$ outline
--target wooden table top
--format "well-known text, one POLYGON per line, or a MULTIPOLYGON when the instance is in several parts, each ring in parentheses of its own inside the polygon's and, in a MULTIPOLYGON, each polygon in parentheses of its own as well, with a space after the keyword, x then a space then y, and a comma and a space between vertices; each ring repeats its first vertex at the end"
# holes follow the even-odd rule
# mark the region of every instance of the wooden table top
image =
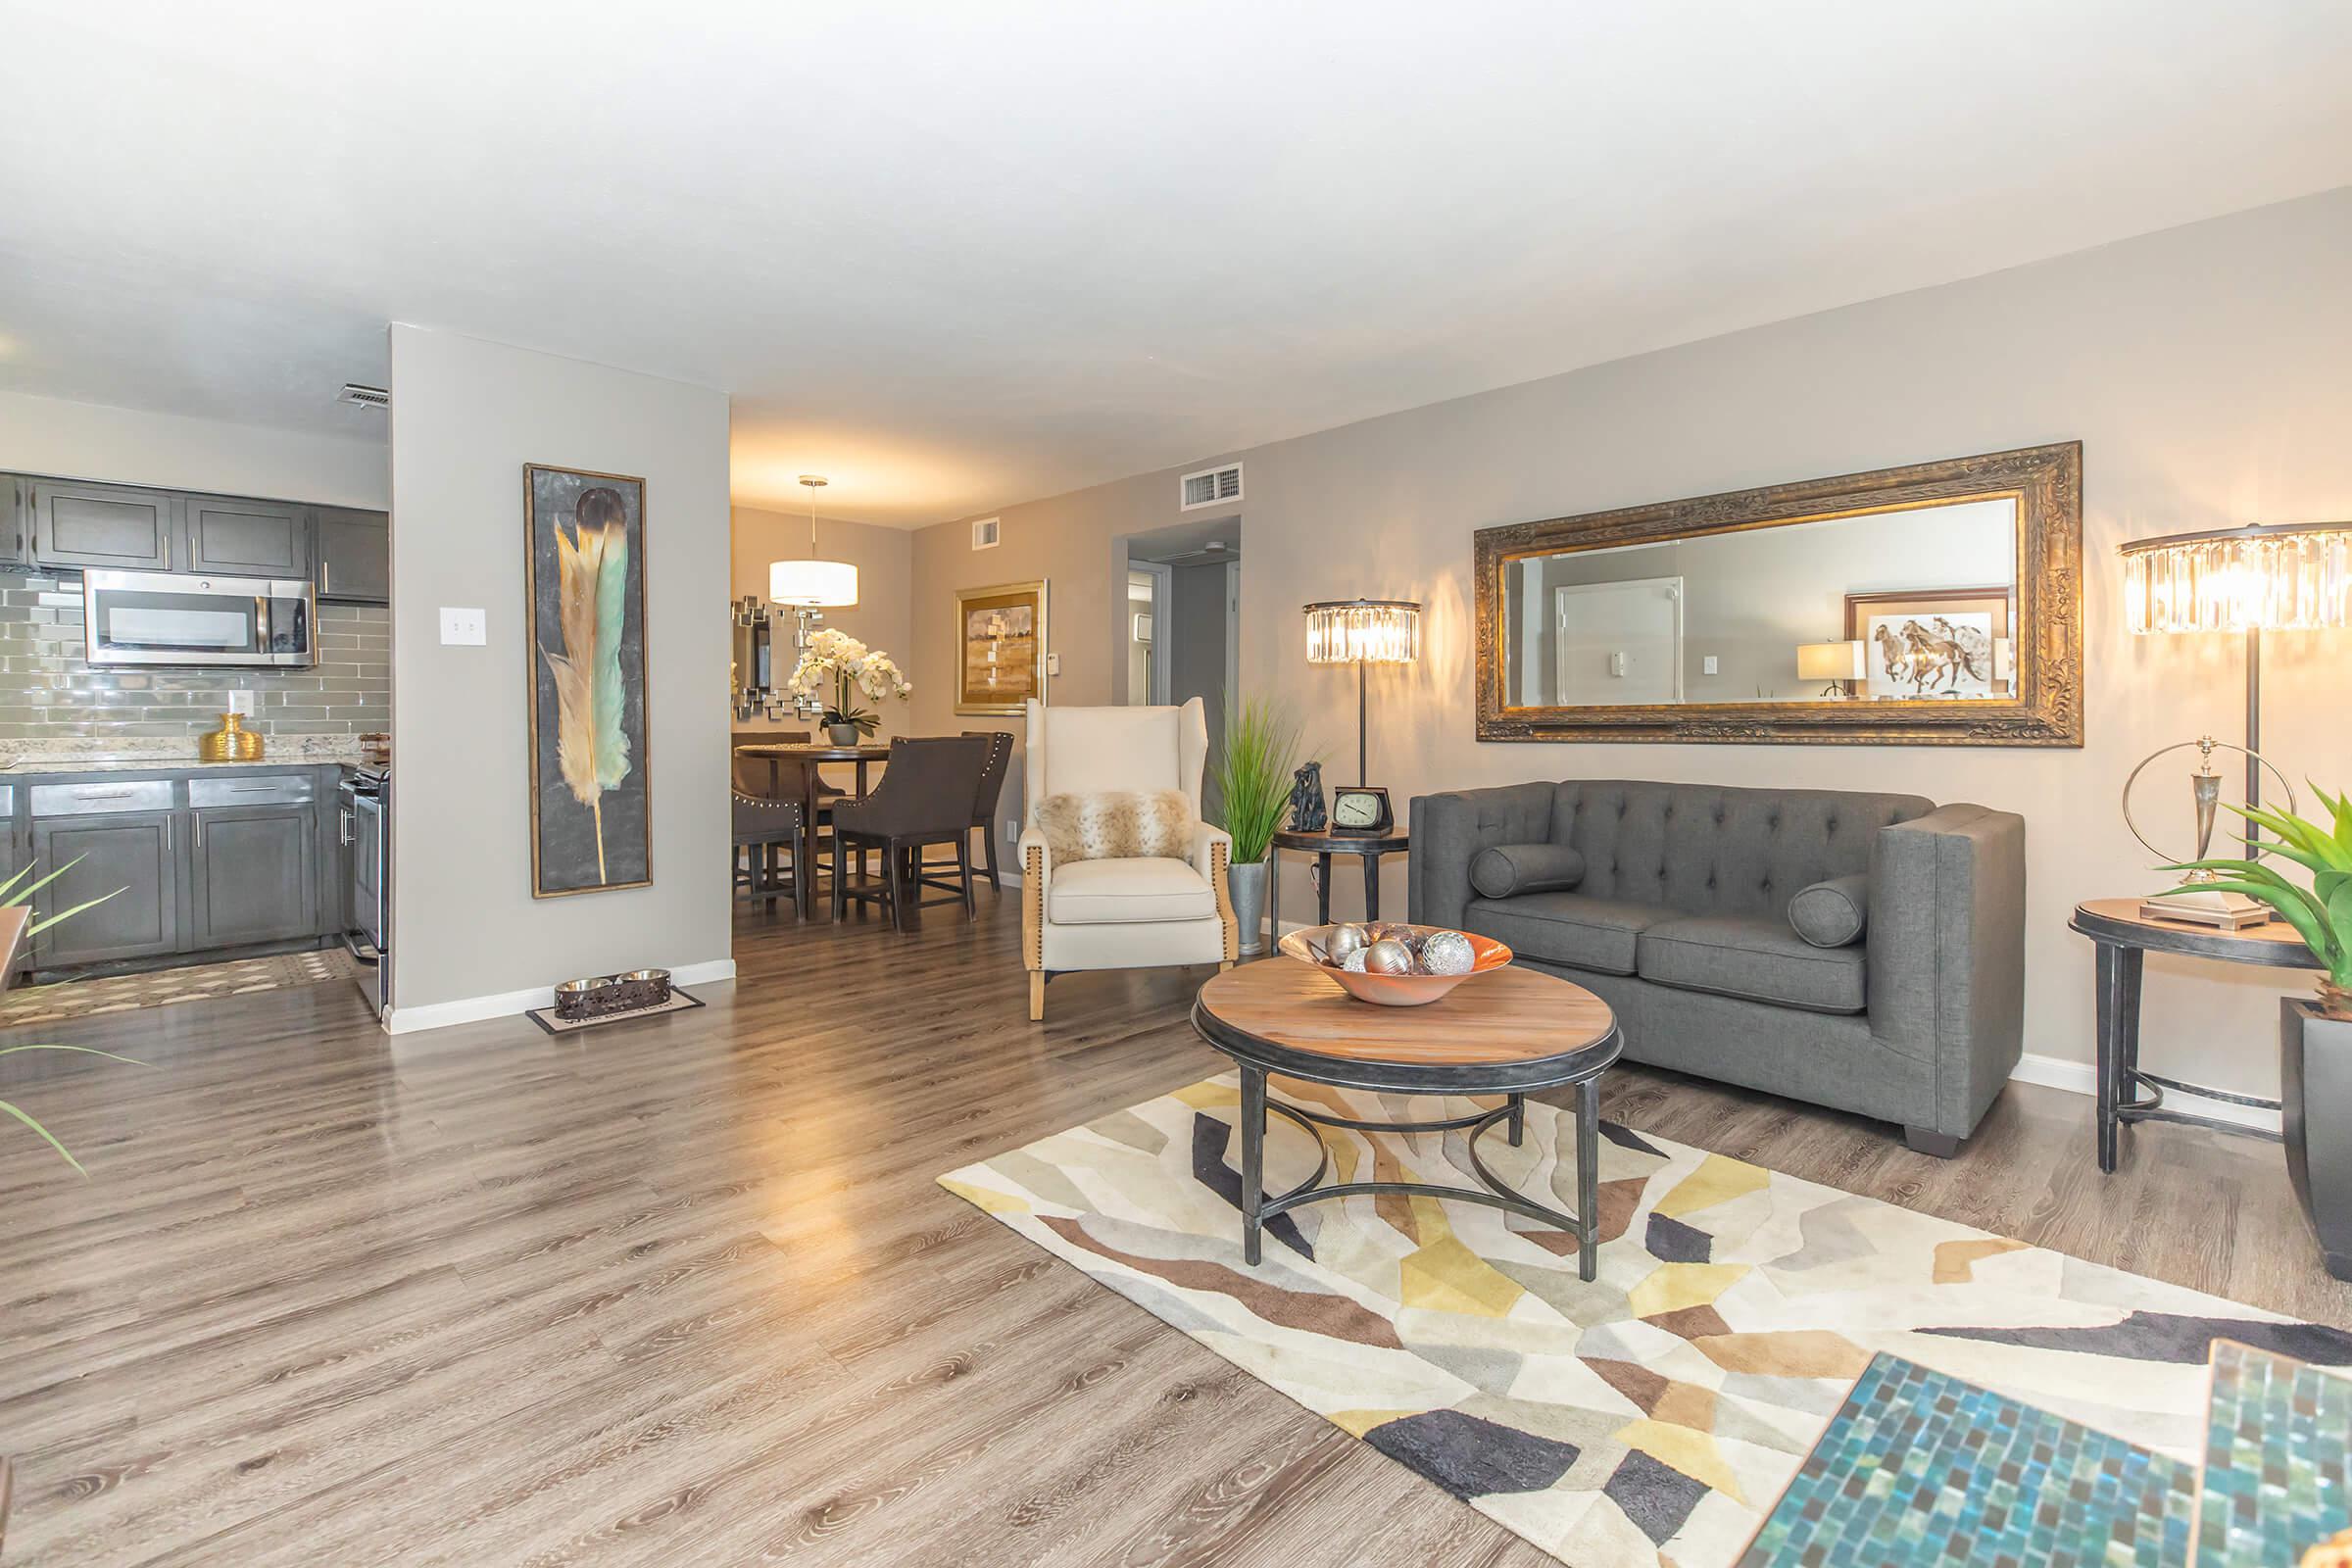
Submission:
POLYGON ((1581 985, 1515 965, 1469 978, 1440 1001, 1423 1006, 1394 1007, 1358 1002, 1313 965, 1283 957, 1240 965, 1211 979, 1200 990, 1196 1008, 1221 1025, 1279 1048, 1340 1061, 1441 1067, 1522 1064, 1571 1054, 1609 1040, 1617 1026, 1610 1006, 1581 985))
POLYGON ((1383 854, 1406 850, 1409 846, 1409 835, 1401 830, 1384 834, 1359 834, 1277 830, 1271 841, 1276 848, 1322 854, 1351 854, 1360 855, 1383 854))
POLYGON ((853 746, 839 746, 828 743, 748 743, 735 746, 735 755, 764 760, 828 761, 886 760, 890 754, 889 745, 868 743, 853 746))
POLYGON ((2319 962, 2290 924, 2278 919, 2233 932, 2188 920, 2155 918, 2139 913, 2139 898, 2089 900, 2077 906, 2073 928, 2093 937, 2159 952, 2169 952, 2231 961, 2283 967, 2318 968, 2319 962))

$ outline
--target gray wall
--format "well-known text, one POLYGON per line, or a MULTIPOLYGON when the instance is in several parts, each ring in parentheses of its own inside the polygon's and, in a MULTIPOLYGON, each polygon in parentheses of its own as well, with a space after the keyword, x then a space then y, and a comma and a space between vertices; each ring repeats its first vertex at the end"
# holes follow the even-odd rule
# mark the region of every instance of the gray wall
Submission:
MULTIPOLYGON (((2161 886, 2116 809, 2125 775, 2150 750, 2200 734, 2242 735, 2242 669, 2236 639, 2132 638, 2122 625, 2117 544, 2174 530, 2352 515, 2352 191, 2337 191, 2023 268, 1690 345, 1235 454, 1205 454, 1168 470, 1008 509, 987 579, 1050 577, 1056 606, 1107 603, 1117 568, 1108 539, 1178 520, 1178 474, 1242 456, 1250 565, 1243 589, 1242 689, 1287 699, 1330 758, 1351 747, 1351 671, 1304 663, 1301 604, 1360 594, 1424 601, 1424 656, 1416 667, 1372 670, 1372 773, 1403 795, 1540 777, 1614 776, 1907 791, 2023 812, 2032 856, 2027 1050, 2068 1061, 2087 1061, 2092 1045, 2091 953, 2065 925, 2074 902, 2161 886), (1469 564, 1478 527, 2066 439, 2085 442, 2087 744, 2081 750, 1476 743, 1469 564)), ((2275 1090, 2276 996, 2299 980, 2213 964, 2149 963, 2145 1058, 2152 1069, 2262 1094, 2275 1090)), ((2352 783, 2352 734, 2342 724, 2352 634, 2274 635, 2264 676, 2269 745, 2288 777, 2352 783)), ((948 595, 973 572, 963 521, 924 529, 915 543, 917 724, 943 722, 948 595)), ((1097 617, 1055 615, 1056 703, 1108 702, 1112 643, 1097 617)), ((1303 866, 1286 861, 1286 907, 1306 908, 1303 866)), ((1404 864, 1388 865, 1386 897, 1401 907, 1404 864)))
POLYGON ((47 739, 63 736, 139 739, 188 737, 218 728, 224 692, 243 690, 256 693, 255 710, 244 726, 265 735, 353 735, 390 728, 389 612, 385 608, 324 604, 318 606, 318 665, 307 670, 164 668, 133 670, 87 664, 79 581, 44 575, 0 572, 0 739, 47 739))
POLYGON ((517 1008, 531 992, 564 978, 649 964, 673 968, 725 961, 730 951, 727 852, 728 729, 722 718, 729 651, 728 406, 724 393, 399 323, 391 327, 394 624, 393 710, 397 732, 395 1028, 517 1008), (525 616, 523 466, 535 462, 642 476, 647 482, 645 559, 652 886, 547 900, 531 898, 526 757, 529 640, 525 616), (440 607, 485 608, 487 647, 443 647, 438 639, 440 607))

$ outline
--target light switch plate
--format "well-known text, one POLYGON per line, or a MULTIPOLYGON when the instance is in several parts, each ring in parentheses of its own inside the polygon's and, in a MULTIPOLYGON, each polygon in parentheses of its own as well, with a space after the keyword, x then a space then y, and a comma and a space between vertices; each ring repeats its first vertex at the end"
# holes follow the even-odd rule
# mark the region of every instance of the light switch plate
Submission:
POLYGON ((223 694, 225 711, 251 717, 256 711, 256 692, 244 689, 232 689, 223 694))
POLYGON ((1711 676, 1720 674, 1718 656, 1704 656, 1702 662, 1702 674, 1711 676))
POLYGON ((1058 653, 1049 653, 1047 657, 1047 673, 1051 676, 1058 676, 1061 672, 1061 662, 1058 653))
POLYGON ((441 623, 440 640, 444 646, 484 646, 486 642, 486 612, 480 608, 460 608, 442 607, 440 611, 441 623))

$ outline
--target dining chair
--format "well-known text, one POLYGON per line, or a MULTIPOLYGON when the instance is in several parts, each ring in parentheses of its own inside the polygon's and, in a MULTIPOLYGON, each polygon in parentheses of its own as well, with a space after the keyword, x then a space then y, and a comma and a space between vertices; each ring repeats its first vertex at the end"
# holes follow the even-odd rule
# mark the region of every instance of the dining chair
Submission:
POLYGON ((916 861, 929 845, 954 845, 956 855, 960 897, 967 918, 974 917, 969 838, 974 807, 986 766, 988 743, 979 737, 894 738, 883 779, 862 801, 838 803, 832 809, 833 917, 842 918, 850 900, 880 903, 897 930, 906 931, 924 882, 916 861), (883 874, 873 884, 853 884, 846 872, 845 854, 880 850, 883 874))
MULTIPOLYGON (((973 811, 972 826, 981 833, 985 863, 984 874, 993 891, 1001 892, 995 818, 1008 765, 1013 737, 1010 732, 963 730, 963 737, 978 738, 988 743, 987 760, 973 811)), ((952 863, 917 859, 918 879, 923 886, 954 891, 956 884, 949 880, 956 870, 952 863)))
POLYGON ((764 898, 767 914, 774 914, 782 868, 776 864, 775 852, 780 848, 790 853, 791 900, 797 916, 802 906, 801 889, 811 868, 803 805, 797 802, 750 796, 738 791, 731 794, 732 822, 731 874, 733 887, 744 889, 753 898, 764 898))

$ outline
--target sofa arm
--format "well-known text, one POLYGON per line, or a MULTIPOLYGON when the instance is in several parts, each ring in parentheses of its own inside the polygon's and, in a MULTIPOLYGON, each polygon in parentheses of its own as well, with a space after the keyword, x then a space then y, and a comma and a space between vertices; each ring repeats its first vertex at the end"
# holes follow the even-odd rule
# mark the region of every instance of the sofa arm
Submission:
POLYGON ((1500 844, 1548 842, 1551 837, 1551 811, 1556 786, 1547 782, 1412 797, 1408 809, 1408 918, 1411 922, 1458 928, 1475 894, 1470 881, 1470 865, 1482 849, 1500 844))
POLYGON ((1022 953, 1024 967, 1034 973, 1044 970, 1043 941, 1044 915, 1051 866, 1051 854, 1045 834, 1033 826, 1025 825, 1016 844, 1022 878, 1022 908, 1023 912, 1022 953))
POLYGON ((1223 961, 1230 963, 1238 958, 1240 944, 1238 920, 1230 899, 1229 874, 1233 843, 1229 832, 1201 821, 1197 825, 1191 855, 1192 863, 1212 887, 1223 932, 1222 943, 1223 961))
POLYGON ((1899 1053, 1933 1064, 1928 1130, 1953 1137, 1967 1137, 2009 1076, 2022 1053, 2026 893, 2025 823, 2021 815, 1971 805, 1952 805, 1879 831, 1872 846, 1867 932, 1868 1010, 1874 1036, 1899 1053))

